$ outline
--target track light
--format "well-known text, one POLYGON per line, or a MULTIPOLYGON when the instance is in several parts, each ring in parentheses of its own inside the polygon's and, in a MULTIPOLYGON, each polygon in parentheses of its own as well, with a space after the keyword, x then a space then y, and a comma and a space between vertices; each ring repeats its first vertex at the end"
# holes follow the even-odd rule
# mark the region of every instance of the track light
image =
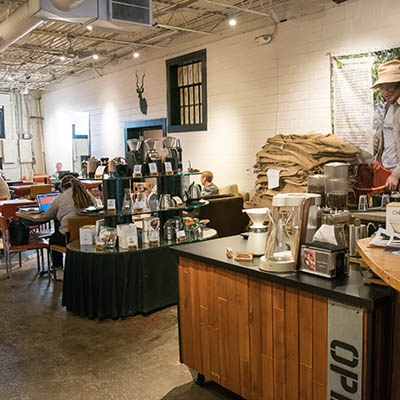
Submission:
POLYGON ((139 53, 139 52, 135 50, 133 53, 133 57, 136 58, 138 58, 140 54, 139 53))

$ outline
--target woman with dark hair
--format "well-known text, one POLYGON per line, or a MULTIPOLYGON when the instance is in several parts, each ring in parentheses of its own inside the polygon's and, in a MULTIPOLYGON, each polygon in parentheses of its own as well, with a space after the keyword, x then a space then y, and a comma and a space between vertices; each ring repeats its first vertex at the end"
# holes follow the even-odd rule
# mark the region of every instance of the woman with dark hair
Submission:
MULTIPOLYGON (((49 240, 49 244, 56 244, 65 246, 66 242, 67 222, 68 218, 76 216, 78 211, 87 207, 96 205, 96 198, 85 189, 78 179, 71 175, 66 175, 61 180, 61 192, 55 199, 49 208, 45 212, 43 217, 47 220, 54 219, 56 228, 49 240)), ((52 255, 53 268, 63 267, 63 254, 53 250, 52 255)))

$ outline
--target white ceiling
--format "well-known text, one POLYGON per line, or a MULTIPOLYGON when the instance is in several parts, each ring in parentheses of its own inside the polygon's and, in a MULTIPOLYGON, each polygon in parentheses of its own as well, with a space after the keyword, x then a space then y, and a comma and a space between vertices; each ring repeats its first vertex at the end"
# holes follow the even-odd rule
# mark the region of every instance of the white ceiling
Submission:
MULTIPOLYGON (((153 26, 130 25, 129 31, 95 29, 89 32, 86 21, 69 22, 52 19, 42 19, 23 17, 16 18, 33 3, 38 3, 40 0, 0 0, 0 93, 18 92, 25 93, 30 90, 44 90, 49 85, 60 82, 68 77, 81 76, 88 73, 102 75, 108 72, 108 67, 124 60, 131 59, 134 50, 148 57, 158 54, 167 56, 180 43, 202 37, 207 43, 226 37, 264 27, 269 28, 265 33, 272 33, 275 25, 287 20, 321 12, 347 0, 160 0, 152 0, 153 26), (230 17, 235 17, 237 25, 233 28, 227 23, 230 17), (95 51, 100 56, 97 61, 91 57, 95 51), (64 54, 65 60, 60 59, 64 54)), ((55 6, 59 3, 70 3, 71 9, 89 0, 44 0, 55 6)))

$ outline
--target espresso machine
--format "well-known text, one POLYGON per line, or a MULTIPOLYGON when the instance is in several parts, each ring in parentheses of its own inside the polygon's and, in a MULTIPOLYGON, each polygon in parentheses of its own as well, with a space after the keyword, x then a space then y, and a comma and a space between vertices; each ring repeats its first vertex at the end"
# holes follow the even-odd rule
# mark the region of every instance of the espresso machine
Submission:
POLYGON ((134 168, 135 165, 143 165, 144 163, 144 159, 142 149, 142 139, 132 138, 127 141, 127 146, 128 144, 129 150, 125 156, 126 162, 128 166, 128 175, 132 175, 134 168))
POLYGON ((305 193, 281 193, 274 196, 272 202, 272 210, 267 212, 270 222, 267 237, 267 242, 264 256, 261 257, 260 269, 271 272, 289 272, 297 269, 300 257, 300 246, 305 242, 308 235, 317 230, 317 211, 321 202, 321 197, 319 194, 305 193))

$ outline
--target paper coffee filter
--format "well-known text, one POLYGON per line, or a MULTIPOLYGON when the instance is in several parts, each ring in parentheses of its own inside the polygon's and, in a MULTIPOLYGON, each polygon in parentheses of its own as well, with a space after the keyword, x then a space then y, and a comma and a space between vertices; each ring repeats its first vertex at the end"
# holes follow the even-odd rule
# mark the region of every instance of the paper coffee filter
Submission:
POLYGON ((336 238, 335 231, 335 227, 336 226, 332 225, 323 224, 316 232, 314 235, 312 240, 315 241, 331 244, 337 246, 338 244, 336 238))

